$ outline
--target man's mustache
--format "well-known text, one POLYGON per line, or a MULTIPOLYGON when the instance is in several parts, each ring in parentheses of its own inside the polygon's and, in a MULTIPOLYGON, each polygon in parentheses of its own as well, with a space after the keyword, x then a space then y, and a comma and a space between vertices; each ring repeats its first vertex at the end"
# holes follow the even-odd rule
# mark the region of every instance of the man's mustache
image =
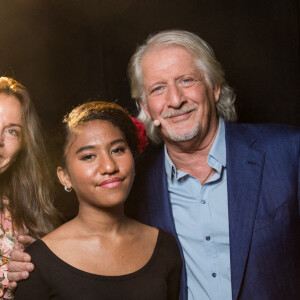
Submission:
POLYGON ((189 106, 185 106, 179 109, 173 109, 166 112, 161 115, 161 117, 165 119, 168 118, 175 117, 183 114, 188 113, 197 109, 198 109, 198 104, 196 104, 189 106))

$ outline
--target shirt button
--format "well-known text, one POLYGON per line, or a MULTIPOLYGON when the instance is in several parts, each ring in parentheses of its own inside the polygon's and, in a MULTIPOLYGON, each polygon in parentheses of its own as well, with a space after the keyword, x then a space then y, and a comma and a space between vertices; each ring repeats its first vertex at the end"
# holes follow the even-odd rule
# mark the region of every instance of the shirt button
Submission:
POLYGON ((215 277, 217 276, 216 273, 212 273, 212 277, 216 278, 215 277))
POLYGON ((209 241, 210 241, 211 237, 210 239, 210 236, 206 236, 206 240, 209 241))
POLYGON ((206 204, 206 201, 205 200, 201 200, 201 204, 206 204))

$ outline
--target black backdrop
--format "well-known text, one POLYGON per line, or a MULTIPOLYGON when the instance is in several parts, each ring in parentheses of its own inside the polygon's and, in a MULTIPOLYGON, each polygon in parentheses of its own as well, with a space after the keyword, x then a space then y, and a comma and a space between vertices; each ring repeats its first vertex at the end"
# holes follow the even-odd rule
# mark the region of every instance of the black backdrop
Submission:
POLYGON ((118 99, 118 103, 135 113, 135 106, 130 94, 126 70, 128 62, 135 48, 152 32, 173 28, 185 29, 196 33, 208 41, 215 51, 217 58, 223 63, 229 83, 237 92, 238 122, 273 122, 300 125, 299 24, 299 0, 186 0, 43 0, 0 0, 0 75, 12 76, 28 88, 47 132, 51 133, 64 114, 71 108, 88 99, 98 99, 110 101, 118 99))

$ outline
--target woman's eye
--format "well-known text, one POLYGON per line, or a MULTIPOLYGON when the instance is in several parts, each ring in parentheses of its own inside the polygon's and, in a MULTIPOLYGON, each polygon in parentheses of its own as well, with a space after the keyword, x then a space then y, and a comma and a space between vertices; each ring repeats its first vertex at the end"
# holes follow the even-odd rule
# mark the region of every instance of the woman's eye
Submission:
POLYGON ((8 134, 14 137, 19 137, 19 132, 17 130, 13 129, 8 129, 7 132, 8 134))

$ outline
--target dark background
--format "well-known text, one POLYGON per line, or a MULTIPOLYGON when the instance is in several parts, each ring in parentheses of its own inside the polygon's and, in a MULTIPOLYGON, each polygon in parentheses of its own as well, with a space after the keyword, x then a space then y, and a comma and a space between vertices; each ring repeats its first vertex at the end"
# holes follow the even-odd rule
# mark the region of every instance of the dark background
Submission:
POLYGON ((130 99, 130 94, 127 76, 127 64, 136 47, 150 34, 165 29, 175 28, 188 30, 198 34, 210 44, 224 67, 229 84, 237 91, 238 122, 267 122, 300 125, 299 26, 299 0, 254 0, 250 1, 240 0, 123 0, 0 0, 0 75, 14 77, 28 88, 47 133, 51 135, 64 114, 73 107, 89 99, 95 99, 111 101, 118 99, 118 103, 135 113, 134 101, 130 99))

